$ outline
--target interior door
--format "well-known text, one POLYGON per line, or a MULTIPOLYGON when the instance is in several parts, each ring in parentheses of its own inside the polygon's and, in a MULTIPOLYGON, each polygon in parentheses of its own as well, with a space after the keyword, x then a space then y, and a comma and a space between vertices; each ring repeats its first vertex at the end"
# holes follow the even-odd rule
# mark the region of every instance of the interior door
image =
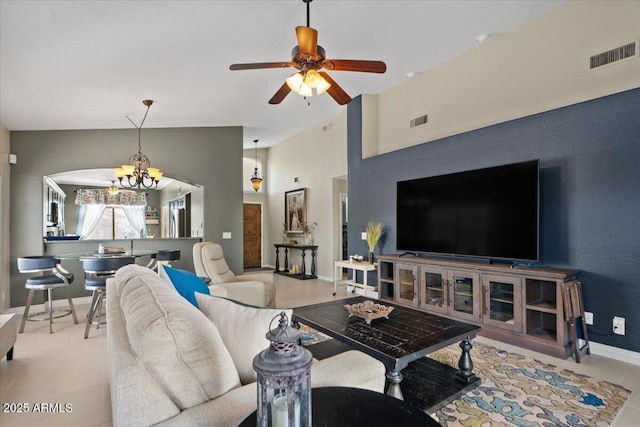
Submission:
POLYGON ((257 268, 261 267, 261 205, 245 203, 243 206, 243 248, 244 268, 257 268))

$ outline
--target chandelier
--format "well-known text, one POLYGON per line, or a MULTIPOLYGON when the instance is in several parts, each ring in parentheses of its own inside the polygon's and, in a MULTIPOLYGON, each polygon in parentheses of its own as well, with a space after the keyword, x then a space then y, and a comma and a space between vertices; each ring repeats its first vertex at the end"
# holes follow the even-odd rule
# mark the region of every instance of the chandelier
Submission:
POLYGON ((137 152, 129 157, 128 164, 122 166, 114 169, 121 186, 126 188, 151 189, 156 188, 160 179, 164 173, 157 168, 150 167, 150 161, 148 157, 141 152, 141 129, 146 118, 150 107, 154 102, 151 100, 142 100, 143 104, 147 107, 143 118, 139 126, 134 123, 127 115, 126 117, 138 130, 138 148, 137 152))
POLYGON ((252 188, 257 192, 260 188, 261 183, 263 179, 259 176, 258 172, 257 155, 257 148, 258 138, 253 141, 255 144, 255 165, 254 172, 250 180, 251 180, 252 184, 252 188))

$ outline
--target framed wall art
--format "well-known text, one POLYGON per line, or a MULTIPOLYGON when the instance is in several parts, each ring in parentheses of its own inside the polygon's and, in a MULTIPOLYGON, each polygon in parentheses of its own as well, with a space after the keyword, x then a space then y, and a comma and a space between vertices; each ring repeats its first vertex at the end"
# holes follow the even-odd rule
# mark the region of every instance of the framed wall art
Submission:
POLYGON ((285 228, 287 233, 294 234, 303 234, 303 224, 307 219, 306 188, 302 188, 285 192, 285 228))

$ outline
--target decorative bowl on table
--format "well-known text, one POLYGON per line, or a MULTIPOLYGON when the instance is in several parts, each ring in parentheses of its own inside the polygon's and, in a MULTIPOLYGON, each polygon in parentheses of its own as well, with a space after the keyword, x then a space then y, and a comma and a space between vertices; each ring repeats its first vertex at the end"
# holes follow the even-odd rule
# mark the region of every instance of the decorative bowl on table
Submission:
POLYGON ((99 251, 99 254, 107 255, 122 254, 125 252, 124 248, 122 247, 118 247, 106 246, 102 248, 102 252, 99 251))
POLYGON ((350 317, 354 316, 359 317, 365 320, 368 325, 374 319, 383 317, 388 319, 388 314, 395 308, 376 303, 370 300, 365 301, 357 304, 345 305, 350 317))

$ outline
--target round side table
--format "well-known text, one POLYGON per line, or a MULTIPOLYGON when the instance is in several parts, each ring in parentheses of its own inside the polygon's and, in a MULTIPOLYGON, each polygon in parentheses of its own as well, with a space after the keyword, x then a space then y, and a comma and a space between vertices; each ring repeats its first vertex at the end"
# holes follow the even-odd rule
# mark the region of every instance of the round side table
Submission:
MULTIPOLYGON (((393 427, 413 427, 417 426, 426 427, 432 426, 440 427, 440 424, 418 408, 388 395, 362 389, 343 387, 312 388, 312 422, 314 426, 338 427, 342 426, 393 427)), ((244 420, 239 427, 253 427, 257 425, 257 416, 255 411, 244 420)))

